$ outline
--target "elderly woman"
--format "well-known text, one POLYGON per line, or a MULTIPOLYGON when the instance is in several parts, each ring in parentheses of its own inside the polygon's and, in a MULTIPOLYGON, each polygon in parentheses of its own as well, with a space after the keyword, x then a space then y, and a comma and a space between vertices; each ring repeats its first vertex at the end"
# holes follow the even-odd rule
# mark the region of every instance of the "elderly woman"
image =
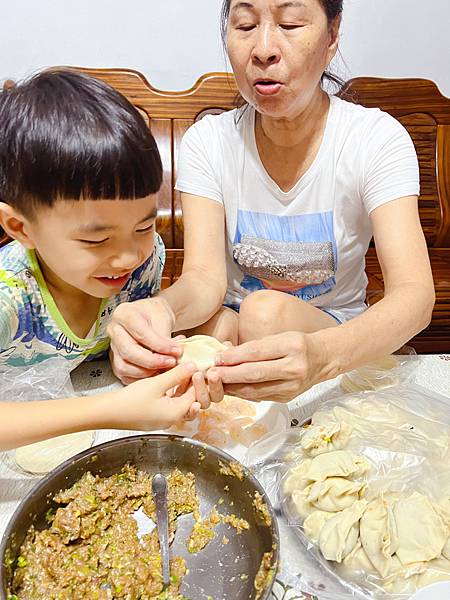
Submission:
POLYGON ((118 307, 110 331, 115 371, 126 382, 146 376, 154 370, 172 366, 181 352, 171 333, 183 330, 206 333, 234 343, 207 374, 212 400, 219 395, 222 381, 227 392, 248 398, 287 401, 313 385, 398 349, 429 323, 434 301, 433 279, 418 214, 419 174, 415 149, 406 131, 395 119, 377 109, 368 109, 327 94, 321 85, 338 45, 343 0, 225 0, 222 14, 227 50, 244 106, 224 114, 206 117, 188 130, 180 148, 177 187, 181 192, 185 233, 185 260, 180 280, 154 298, 118 307), (385 282, 385 298, 369 309, 365 304, 366 275, 364 257, 373 235, 385 282))

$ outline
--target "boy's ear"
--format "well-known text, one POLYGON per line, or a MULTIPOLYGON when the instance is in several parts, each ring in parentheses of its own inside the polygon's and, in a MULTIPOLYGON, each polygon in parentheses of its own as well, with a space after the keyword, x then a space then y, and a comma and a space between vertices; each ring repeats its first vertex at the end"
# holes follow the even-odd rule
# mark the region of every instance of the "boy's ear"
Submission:
POLYGON ((29 249, 35 248, 34 242, 32 240, 29 233, 30 227, 30 220, 28 219, 13 207, 3 202, 0 202, 0 225, 10 237, 20 242, 25 247, 29 249))

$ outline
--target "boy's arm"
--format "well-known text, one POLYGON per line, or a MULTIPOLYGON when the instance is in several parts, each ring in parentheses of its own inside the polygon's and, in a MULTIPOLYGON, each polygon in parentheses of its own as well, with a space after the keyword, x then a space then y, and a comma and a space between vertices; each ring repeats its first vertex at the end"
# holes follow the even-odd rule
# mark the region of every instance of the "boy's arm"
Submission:
POLYGON ((76 397, 57 400, 25 402, 0 402, 0 450, 5 450, 25 445, 52 437, 77 431, 108 428, 138 430, 142 431, 164 429, 183 419, 194 419, 200 409, 195 388, 189 384, 196 367, 193 363, 178 366, 168 372, 150 379, 142 380, 120 390, 91 397, 76 397), (179 387, 179 393, 173 396, 167 393, 175 387, 179 387))

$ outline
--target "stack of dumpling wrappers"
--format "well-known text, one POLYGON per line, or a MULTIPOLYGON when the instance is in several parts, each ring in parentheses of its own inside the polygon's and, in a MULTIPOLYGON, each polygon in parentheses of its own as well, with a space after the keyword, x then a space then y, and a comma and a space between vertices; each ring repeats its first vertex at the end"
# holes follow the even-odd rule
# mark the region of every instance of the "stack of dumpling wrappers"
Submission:
POLYGON ((411 410, 401 399, 391 402, 371 393, 360 397, 350 397, 314 414, 310 424, 302 433, 299 444, 286 458, 291 467, 283 479, 283 491, 291 522, 297 520, 308 540, 318 548, 340 579, 367 594, 368 598, 408 597, 420 588, 438 581, 450 580, 450 426, 439 419, 437 413, 411 410))

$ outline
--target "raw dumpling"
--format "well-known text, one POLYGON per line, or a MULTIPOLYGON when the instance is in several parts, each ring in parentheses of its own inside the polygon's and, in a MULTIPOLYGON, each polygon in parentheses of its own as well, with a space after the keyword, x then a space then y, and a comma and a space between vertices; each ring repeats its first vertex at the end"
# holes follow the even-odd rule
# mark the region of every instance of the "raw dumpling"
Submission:
POLYGON ((358 541, 354 549, 343 559, 343 564, 348 570, 353 571, 363 572, 366 574, 372 574, 376 573, 376 570, 371 562, 368 557, 360 541, 358 541))
POLYGON ((361 500, 356 502, 349 508, 336 514, 325 523, 321 530, 319 538, 319 546, 322 553, 325 558, 339 563, 348 555, 352 552, 356 545, 359 537, 359 521, 367 506, 367 500, 361 500))
POLYGON ((309 492, 307 499, 313 506, 322 511, 337 512, 350 507, 353 503, 361 498, 365 491, 367 486, 364 482, 351 481, 341 477, 331 477, 322 482, 316 482, 307 488, 309 492))
POLYGON ((346 477, 357 478, 365 474, 369 469, 369 465, 365 459, 361 456, 355 455, 347 451, 341 450, 322 454, 312 459, 311 463, 306 475, 311 482, 320 481, 324 481, 329 477, 346 477))
POLYGON ((285 481, 283 487, 284 493, 288 495, 293 493, 296 490, 303 490, 307 487, 310 482, 310 480, 307 474, 308 474, 312 461, 311 459, 305 459, 297 466, 292 468, 289 472, 288 476, 285 481))
POLYGON ((194 362, 200 371, 205 371, 214 366, 216 355, 227 348, 226 346, 213 337, 205 335, 195 335, 179 342, 183 348, 183 354, 179 360, 179 364, 183 364, 189 362, 194 362))
POLYGON ((334 516, 333 513, 317 510, 312 513, 304 520, 303 525, 305 535, 314 543, 318 543, 321 531, 324 525, 328 520, 334 516))
POLYGON ((350 438, 352 430, 351 426, 344 422, 339 422, 330 418, 326 425, 311 425, 302 436, 300 443, 306 454, 313 457, 327 452, 344 449, 350 438))
MULTIPOLYGON (((317 509, 308 501, 309 490, 309 486, 303 490, 294 490, 292 493, 291 498, 295 511, 296 515, 304 519, 317 509)), ((329 513, 332 515, 335 513, 329 513)))
POLYGON ((382 496, 370 502, 360 521, 360 533, 361 543, 369 559, 383 578, 389 575, 393 569, 393 561, 392 556, 396 551, 399 545, 398 535, 392 507, 382 496))
POLYGON ((449 529, 428 498, 415 491, 411 496, 399 500, 394 507, 394 513, 399 540, 399 544, 396 553, 402 564, 429 561, 440 556, 448 538, 449 529))

